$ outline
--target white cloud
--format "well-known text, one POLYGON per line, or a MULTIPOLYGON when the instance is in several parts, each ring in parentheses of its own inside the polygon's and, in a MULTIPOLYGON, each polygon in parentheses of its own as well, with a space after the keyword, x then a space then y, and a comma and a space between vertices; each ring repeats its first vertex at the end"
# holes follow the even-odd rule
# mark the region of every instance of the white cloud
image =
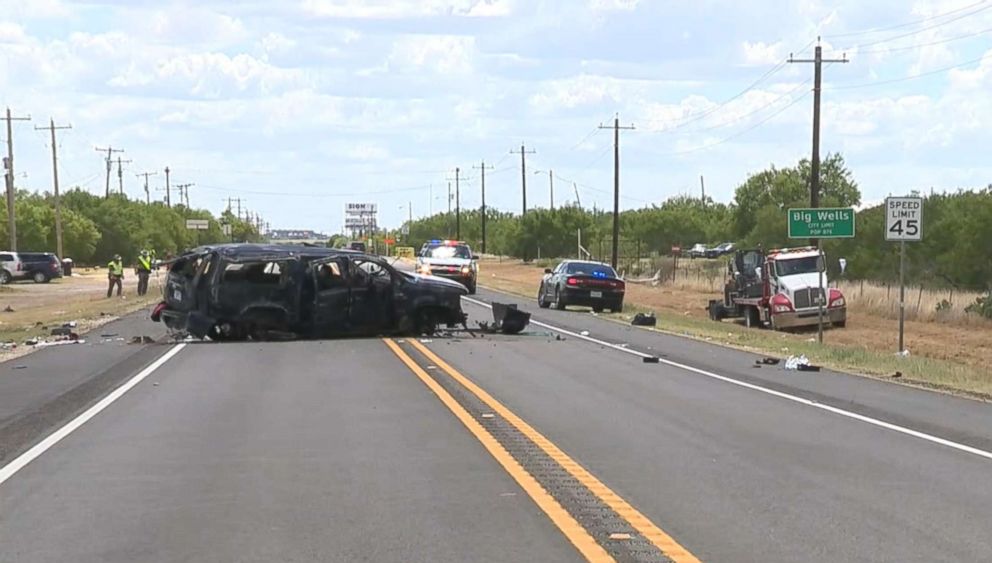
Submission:
POLYGON ((642 97, 646 87, 639 81, 617 79, 612 77, 596 75, 584 74, 569 78, 544 82, 538 91, 530 97, 530 103, 539 113, 553 113, 561 109, 571 109, 607 101, 617 103, 636 100, 642 97))
POLYGON ((441 16, 488 17, 507 16, 512 12, 511 0, 303 0, 302 7, 305 12, 316 16, 337 18, 376 19, 390 19, 441 16))
POLYGON ((749 66, 763 66, 776 64, 784 61, 784 49, 782 40, 771 44, 760 41, 754 43, 747 41, 742 43, 744 63, 749 66))
POLYGON ((5 18, 14 19, 50 19, 65 18, 71 16, 73 12, 65 3, 60 0, 0 0, 0 12, 5 18))
POLYGON ((403 71, 428 69, 441 74, 456 74, 472 72, 476 55, 475 38, 470 36, 440 35, 412 35, 403 37, 395 41, 388 62, 389 68, 403 71))
POLYGON ((589 0, 588 5, 589 8, 595 11, 631 11, 635 10, 640 2, 640 0, 589 0))

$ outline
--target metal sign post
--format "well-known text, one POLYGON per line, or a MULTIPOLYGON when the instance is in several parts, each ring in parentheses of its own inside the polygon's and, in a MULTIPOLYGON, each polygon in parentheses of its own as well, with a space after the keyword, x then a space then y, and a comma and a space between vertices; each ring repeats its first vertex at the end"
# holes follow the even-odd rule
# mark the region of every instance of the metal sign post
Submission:
POLYGON ((900 245, 900 269, 899 332, 898 353, 905 354, 904 328, 905 322, 905 279, 906 241, 922 241, 922 223, 923 199, 919 197, 888 197, 885 202, 885 241, 898 241, 900 245))
POLYGON ((817 239, 818 261, 819 288, 818 301, 818 343, 822 345, 823 341, 823 326, 824 304, 826 298, 824 284, 824 280, 825 258, 822 249, 822 239, 817 239))

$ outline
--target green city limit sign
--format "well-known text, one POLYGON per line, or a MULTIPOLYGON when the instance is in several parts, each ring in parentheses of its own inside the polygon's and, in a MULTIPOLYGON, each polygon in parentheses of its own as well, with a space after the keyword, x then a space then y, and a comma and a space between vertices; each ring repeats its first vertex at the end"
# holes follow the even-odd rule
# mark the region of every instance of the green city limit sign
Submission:
POLYGON ((788 210, 788 238, 853 238, 855 234, 855 213, 853 208, 802 208, 788 210))

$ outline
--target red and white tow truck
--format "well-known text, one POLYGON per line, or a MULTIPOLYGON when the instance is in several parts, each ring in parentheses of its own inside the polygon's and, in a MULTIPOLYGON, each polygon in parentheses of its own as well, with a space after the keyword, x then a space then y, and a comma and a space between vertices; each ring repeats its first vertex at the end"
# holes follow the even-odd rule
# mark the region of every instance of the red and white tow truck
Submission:
POLYGON ((829 287, 826 271, 820 272, 823 264, 820 251, 813 247, 801 247, 770 250, 741 250, 736 252, 729 265, 723 300, 712 300, 709 304, 709 317, 714 320, 744 317, 746 326, 761 327, 767 325, 775 330, 818 325, 820 316, 820 304, 825 294, 827 298, 823 305, 823 324, 844 327, 846 323, 846 302, 841 290, 829 287))

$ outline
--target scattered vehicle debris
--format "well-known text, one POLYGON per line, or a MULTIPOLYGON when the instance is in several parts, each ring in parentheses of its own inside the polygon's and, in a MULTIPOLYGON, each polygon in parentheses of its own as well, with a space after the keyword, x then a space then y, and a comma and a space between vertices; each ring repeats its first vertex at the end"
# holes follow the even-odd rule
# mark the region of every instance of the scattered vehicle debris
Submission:
POLYGON ((790 370, 807 371, 816 372, 820 371, 820 367, 811 364, 805 355, 798 356, 790 356, 786 361, 784 367, 785 369, 790 370))
POLYGON ((529 323, 531 314, 518 310, 516 304, 507 304, 492 302, 492 312, 494 319, 495 329, 505 334, 519 334, 529 323))
POLYGON ((631 321, 631 325, 636 326, 656 326, 657 320, 654 313, 645 314, 643 313, 637 313, 631 321))
POLYGON ((467 315, 461 310, 461 296, 468 293, 464 285, 447 279, 399 271, 380 258, 354 251, 319 247, 249 244, 226 244, 197 248, 170 262, 163 300, 151 313, 152 320, 164 322, 169 329, 201 339, 222 340, 268 340, 285 337, 298 338, 370 334, 434 334, 441 325, 466 327, 467 315))
POLYGON ((901 378, 903 374, 902 375, 901 371, 897 371, 890 377, 895 378, 901 378))
POLYGON ((58 327, 51 329, 50 334, 53 336, 67 336, 72 333, 71 328, 67 327, 58 327))
POLYGON ((771 365, 778 365, 780 362, 779 358, 765 357, 755 361, 756 364, 771 365))
POLYGON ((585 336, 589 336, 590 332, 588 330, 584 330, 580 332, 580 335, 585 336))
POLYGON ((13 307, 9 305, 7 305, 4 310, 4 312, 12 313, 15 312, 15 309, 11 308, 13 307))
POLYGON ((145 335, 140 336, 134 336, 131 341, 131 344, 151 344, 156 342, 152 337, 145 335))
POLYGON ((647 356, 643 357, 643 363, 651 363, 655 364, 660 363, 660 358, 656 356, 647 356))
POLYGON ((107 338, 105 339, 113 338, 119 336, 119 334, 117 333, 105 333, 100 335, 102 339, 103 338, 107 338))

